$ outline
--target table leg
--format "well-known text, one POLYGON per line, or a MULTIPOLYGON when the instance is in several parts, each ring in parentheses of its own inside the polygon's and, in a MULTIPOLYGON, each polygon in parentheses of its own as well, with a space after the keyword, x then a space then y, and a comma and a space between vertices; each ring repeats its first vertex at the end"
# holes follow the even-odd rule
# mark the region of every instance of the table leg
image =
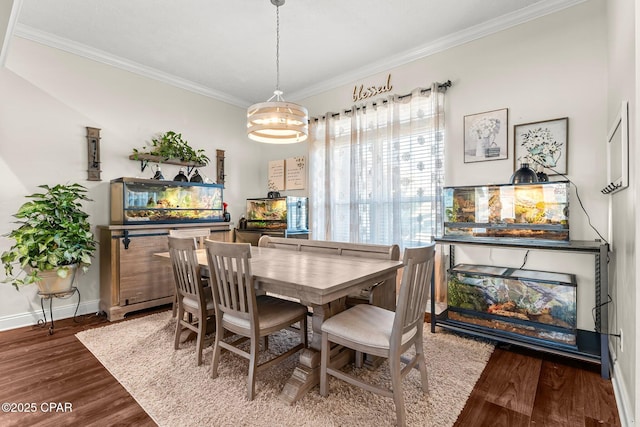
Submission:
MULTIPOLYGON (((299 363, 292 375, 285 385, 281 393, 280 398, 288 404, 293 404, 303 396, 310 389, 319 384, 320 364, 321 336, 321 326, 324 320, 342 311, 346 308, 346 297, 341 299, 324 305, 312 305, 313 310, 312 323, 312 335, 309 347, 303 350, 300 355, 299 363)), ((353 359, 353 351, 346 349, 337 349, 341 356, 332 356, 332 364, 344 365, 353 359)))
MULTIPOLYGON (((323 321, 345 310, 347 297, 343 297, 328 304, 321 305, 307 304, 312 306, 313 310, 312 323, 312 335, 309 347, 301 352, 299 362, 292 375, 285 385, 279 398, 289 404, 293 404, 309 390, 319 384, 321 343, 322 334, 321 329, 323 321)), ((395 271, 383 277, 384 284, 375 287, 371 303, 385 308, 395 310, 396 280, 397 272, 395 271)), ((340 346, 334 346, 331 351, 331 366, 339 368, 354 360, 354 351, 340 346)), ((377 366, 380 362, 367 356, 367 366, 377 366)))

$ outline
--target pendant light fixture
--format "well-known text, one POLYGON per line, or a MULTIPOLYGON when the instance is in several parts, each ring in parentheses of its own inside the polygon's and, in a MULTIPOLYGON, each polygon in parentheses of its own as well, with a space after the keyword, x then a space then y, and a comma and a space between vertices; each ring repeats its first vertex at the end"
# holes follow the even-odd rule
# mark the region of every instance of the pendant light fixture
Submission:
POLYGON ((249 107, 247 113, 247 134, 250 139, 264 143, 285 144, 301 142, 306 140, 308 136, 308 113, 306 108, 294 103, 286 102, 282 96, 283 92, 280 90, 279 67, 279 7, 284 4, 286 0, 270 0, 272 4, 276 6, 277 29, 276 46, 276 88, 273 96, 265 102, 255 104, 249 107))

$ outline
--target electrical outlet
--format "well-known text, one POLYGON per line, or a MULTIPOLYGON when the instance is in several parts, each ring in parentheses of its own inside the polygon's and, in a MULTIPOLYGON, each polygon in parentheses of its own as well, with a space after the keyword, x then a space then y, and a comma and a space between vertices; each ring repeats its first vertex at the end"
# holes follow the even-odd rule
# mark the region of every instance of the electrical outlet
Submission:
POLYGON ((620 337, 620 352, 623 352, 624 348, 623 332, 621 328, 619 333, 620 337))

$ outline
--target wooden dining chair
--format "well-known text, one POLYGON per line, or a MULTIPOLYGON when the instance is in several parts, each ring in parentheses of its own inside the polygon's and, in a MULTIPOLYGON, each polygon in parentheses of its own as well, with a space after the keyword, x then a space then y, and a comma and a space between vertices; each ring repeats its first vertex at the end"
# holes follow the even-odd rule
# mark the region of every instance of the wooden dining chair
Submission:
POLYGON ((207 329, 207 324, 215 317, 215 306, 210 287, 204 287, 193 242, 189 239, 169 236, 169 252, 176 285, 177 320, 174 343, 174 349, 179 349, 181 334, 186 330, 191 330, 197 334, 196 345, 196 356, 198 365, 202 365, 202 354, 205 344, 207 329), (189 314, 186 318, 185 313, 189 314))
MULTIPOLYGON (((169 236, 170 236, 188 239, 193 239, 193 244, 195 249, 200 249, 204 248, 204 240, 209 237, 211 232, 209 228, 187 228, 185 229, 175 229, 169 230, 169 236)), ((175 317, 177 313, 177 292, 175 292, 174 299, 172 309, 172 316, 175 317)), ((203 277, 205 281, 203 285, 208 286, 207 279, 204 275, 203 277)))
POLYGON ((204 241, 210 236, 211 232, 209 228, 186 228, 182 229, 175 229, 169 230, 169 235, 175 237, 188 238, 192 238, 194 243, 194 248, 204 248, 204 241))
POLYGON ((273 365, 307 346, 307 307, 298 303, 266 295, 256 296, 250 260, 251 256, 251 245, 247 243, 225 243, 206 240, 205 242, 216 310, 216 331, 211 372, 211 377, 216 379, 222 348, 249 359, 249 369, 247 381, 247 398, 253 400, 255 393, 255 374, 273 365), (261 338, 264 338, 265 349, 269 335, 290 327, 297 323, 299 324, 300 343, 286 351, 262 363, 258 364, 258 356, 261 338), (226 331, 241 337, 230 343, 224 340, 226 331), (237 345, 249 338, 249 352, 239 348, 237 345))
POLYGON ((320 388, 321 395, 327 397, 329 392, 328 374, 381 396, 393 397, 396 409, 397 424, 403 427, 406 423, 405 408, 402 387, 402 380, 412 368, 418 367, 421 377, 422 392, 428 392, 428 384, 425 360, 423 350, 423 331, 424 315, 434 263, 435 244, 424 247, 410 248, 405 249, 403 261, 404 267, 399 297, 395 312, 372 305, 359 304, 327 319, 322 325, 320 388), (362 366, 362 354, 366 353, 387 358, 391 375, 391 389, 368 383, 331 365, 330 355, 331 349, 331 342, 356 350, 356 366, 362 366), (415 356, 409 360, 401 357, 411 346, 415 346, 415 356))

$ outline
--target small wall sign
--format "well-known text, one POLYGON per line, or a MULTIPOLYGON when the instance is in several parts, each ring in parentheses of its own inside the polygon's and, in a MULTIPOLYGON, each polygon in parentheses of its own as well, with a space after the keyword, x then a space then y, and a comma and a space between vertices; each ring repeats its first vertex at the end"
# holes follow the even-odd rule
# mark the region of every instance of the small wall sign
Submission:
POLYGON ((353 95, 353 102, 361 101, 383 93, 391 91, 393 87, 391 83, 391 74, 388 74, 385 84, 378 86, 370 86, 365 88, 364 85, 357 86, 359 85, 354 86, 353 95))
POLYGON ((279 191, 285 189, 285 160, 276 160, 272 161, 269 161, 268 168, 268 187, 269 191, 279 191))
POLYGON ((306 162, 304 156, 299 156, 286 159, 285 163, 286 169, 286 190, 302 190, 305 188, 306 178, 306 162))

